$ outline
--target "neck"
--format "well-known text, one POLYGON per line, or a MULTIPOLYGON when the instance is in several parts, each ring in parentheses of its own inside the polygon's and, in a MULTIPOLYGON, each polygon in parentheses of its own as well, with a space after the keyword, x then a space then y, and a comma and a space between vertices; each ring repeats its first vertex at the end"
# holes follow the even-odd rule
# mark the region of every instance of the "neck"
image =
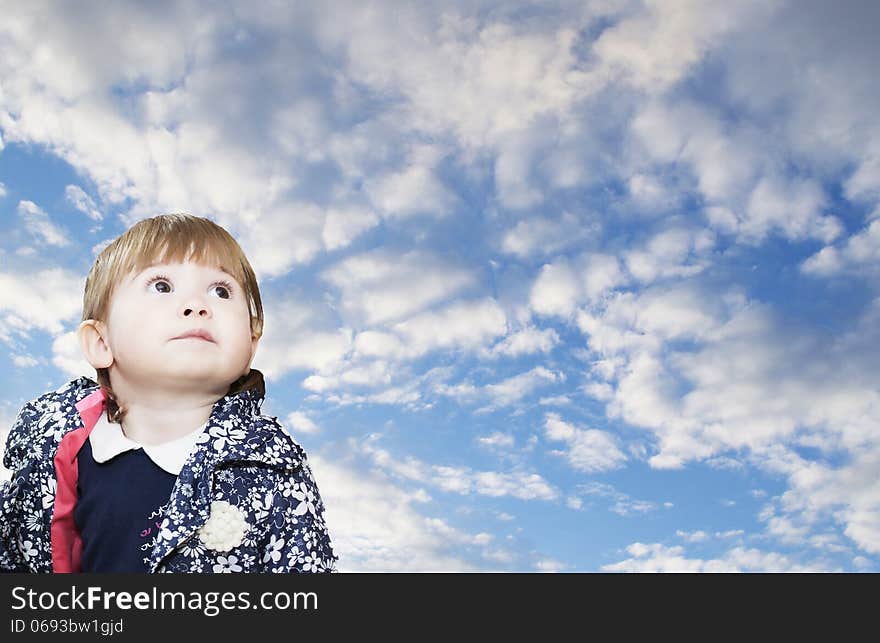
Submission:
POLYGON ((145 390, 139 387, 127 387, 123 382, 113 382, 113 390, 120 403, 126 410, 121 423, 123 432, 128 438, 145 445, 155 445, 170 441, 192 432, 208 420, 215 404, 227 391, 145 390))

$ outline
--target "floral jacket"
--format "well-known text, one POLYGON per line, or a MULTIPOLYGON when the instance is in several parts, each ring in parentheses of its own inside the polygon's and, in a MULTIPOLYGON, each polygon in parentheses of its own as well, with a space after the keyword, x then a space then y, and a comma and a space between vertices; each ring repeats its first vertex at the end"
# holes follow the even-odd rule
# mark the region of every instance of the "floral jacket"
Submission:
MULTIPOLYGON (((264 395, 261 391, 247 390, 223 397, 215 403, 205 429, 176 479, 167 508, 152 545, 149 563, 150 573, 183 572, 334 572, 337 559, 323 518, 324 508, 303 449, 283 428, 276 418, 259 414, 264 395)), ((77 454, 104 409, 104 392, 92 379, 81 377, 24 405, 8 435, 3 463, 13 474, 0 490, 0 571, 47 573, 78 572, 82 545, 72 513, 76 502, 77 454)))

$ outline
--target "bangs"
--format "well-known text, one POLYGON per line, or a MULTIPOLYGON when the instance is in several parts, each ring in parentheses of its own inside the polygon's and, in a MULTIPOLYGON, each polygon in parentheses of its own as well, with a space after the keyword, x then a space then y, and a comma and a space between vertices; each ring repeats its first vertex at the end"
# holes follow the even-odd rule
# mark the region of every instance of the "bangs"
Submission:
POLYGON ((231 275, 242 285, 248 282, 247 269, 244 264, 242 252, 235 240, 227 234, 217 234, 221 231, 212 225, 206 226, 198 220, 188 219, 176 222, 175 226, 163 225, 161 220, 154 230, 145 230, 131 240, 123 270, 128 274, 137 273, 154 264, 161 263, 181 263, 192 261, 203 266, 215 267, 231 275))

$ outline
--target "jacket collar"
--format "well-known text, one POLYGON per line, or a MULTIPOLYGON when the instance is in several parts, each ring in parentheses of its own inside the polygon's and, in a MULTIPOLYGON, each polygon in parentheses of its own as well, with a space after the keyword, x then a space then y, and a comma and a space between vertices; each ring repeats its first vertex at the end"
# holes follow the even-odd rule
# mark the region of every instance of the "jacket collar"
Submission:
MULTIPOLYGON (((67 386, 76 385, 88 393, 74 405, 82 420, 87 430, 91 430, 95 425, 100 415, 104 410, 106 395, 103 389, 95 382, 89 378, 84 376, 72 382, 67 386)), ((208 426, 217 413, 219 408, 232 410, 250 416, 260 415, 261 407, 265 396, 264 389, 249 389, 244 391, 225 395, 214 404, 211 416, 208 421, 208 426)))
POLYGON ((155 465, 175 476, 179 474, 190 453, 195 446, 200 434, 208 423, 204 423, 196 429, 178 438, 155 445, 149 445, 141 444, 127 437, 124 433, 120 424, 111 423, 106 419, 106 414, 102 412, 88 437, 91 447, 93 457, 96 462, 103 463, 127 451, 142 449, 155 465))
MULTIPOLYGON (((302 450, 293 440, 284 436, 284 430, 274 418, 262 416, 260 410, 265 394, 263 389, 250 389, 224 396, 215 403, 210 416, 196 443, 180 470, 172 492, 167 512, 151 556, 150 571, 154 572, 165 558, 179 545, 193 536, 208 519, 214 488, 214 471, 226 465, 260 465, 282 470, 293 470, 305 459, 302 450)), ((105 409, 105 394, 98 384, 84 377, 76 382, 87 391, 93 388, 85 397, 74 405, 88 433, 94 428, 105 409)))

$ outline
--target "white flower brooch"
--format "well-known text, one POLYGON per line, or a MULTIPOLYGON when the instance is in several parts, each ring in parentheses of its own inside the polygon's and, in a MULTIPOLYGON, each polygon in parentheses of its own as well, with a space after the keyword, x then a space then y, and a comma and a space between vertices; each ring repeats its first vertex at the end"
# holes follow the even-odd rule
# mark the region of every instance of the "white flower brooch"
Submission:
POLYGON ((210 509, 210 516, 206 523, 200 528, 198 533, 200 538, 207 548, 218 551, 228 551, 241 544, 244 536, 249 526, 243 511, 226 501, 212 501, 210 509))

